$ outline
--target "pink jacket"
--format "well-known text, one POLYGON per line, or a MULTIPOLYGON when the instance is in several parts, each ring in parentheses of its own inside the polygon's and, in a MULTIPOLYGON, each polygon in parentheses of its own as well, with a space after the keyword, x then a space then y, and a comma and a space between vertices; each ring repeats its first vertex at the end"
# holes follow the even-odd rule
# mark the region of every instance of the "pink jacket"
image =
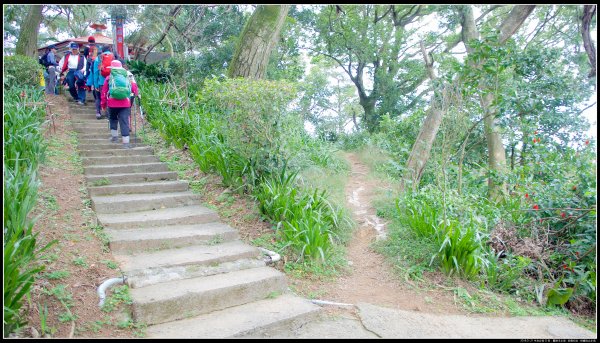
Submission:
MULTIPOLYGON (((109 84, 110 74, 105 80, 101 92, 101 108, 105 110, 107 106, 113 108, 123 108, 132 106, 129 98, 123 99, 114 99, 108 97, 109 84)), ((136 96, 139 95, 138 90, 137 84, 131 81, 132 91, 136 96)))

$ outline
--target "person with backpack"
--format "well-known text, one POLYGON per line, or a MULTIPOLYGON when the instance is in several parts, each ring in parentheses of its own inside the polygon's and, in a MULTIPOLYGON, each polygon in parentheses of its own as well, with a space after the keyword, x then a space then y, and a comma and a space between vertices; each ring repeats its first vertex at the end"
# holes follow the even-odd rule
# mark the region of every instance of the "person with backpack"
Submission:
POLYGON ((97 56, 90 68, 90 73, 88 76, 88 80, 91 80, 91 85, 95 100, 96 110, 96 118, 99 120, 107 116, 102 114, 101 109, 101 91, 105 80, 105 76, 110 72, 110 64, 114 58, 110 49, 110 46, 107 45, 102 48, 102 53, 97 56), (103 65, 107 63, 107 64, 102 70, 103 65), (102 72, 104 69, 104 76, 102 72))
POLYGON ((57 50, 55 45, 49 45, 46 52, 40 59, 40 63, 44 66, 46 70, 44 75, 46 80, 45 83, 45 93, 55 95, 56 80, 57 82, 56 67, 59 65, 56 61, 56 54, 57 50))
POLYGON ((67 72, 66 77, 66 81, 69 87, 69 92, 73 100, 74 101, 81 105, 84 105, 85 97, 85 93, 83 98, 81 98, 77 91, 75 81, 75 72, 79 70, 84 74, 86 67, 86 60, 80 53, 78 44, 73 41, 70 45, 71 51, 66 54, 59 62, 59 66, 61 66, 60 76, 67 72))
POLYGON ((120 126, 123 148, 129 149, 131 147, 129 143, 129 117, 131 114, 131 106, 130 97, 133 92, 137 97, 139 94, 136 82, 131 82, 126 71, 119 60, 112 60, 110 68, 110 73, 105 79, 101 93, 101 105, 102 109, 108 108, 111 136, 111 142, 118 142, 117 131, 117 125, 120 126))
POLYGON ((93 88, 94 82, 93 67, 95 62, 98 57, 98 49, 99 47, 95 45, 91 45, 88 53, 86 75, 85 73, 86 79, 85 87, 88 92, 91 92, 95 100, 96 105, 97 119, 101 119, 100 110, 100 105, 99 92, 98 97, 93 88))

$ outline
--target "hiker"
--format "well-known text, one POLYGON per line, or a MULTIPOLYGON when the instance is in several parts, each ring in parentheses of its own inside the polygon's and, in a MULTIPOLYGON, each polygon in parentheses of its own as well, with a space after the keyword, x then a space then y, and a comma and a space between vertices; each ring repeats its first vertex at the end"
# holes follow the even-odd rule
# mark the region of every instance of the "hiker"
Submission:
POLYGON ((132 92, 137 96, 139 96, 137 85, 135 82, 130 82, 126 71, 119 60, 113 60, 111 63, 110 74, 105 79, 101 93, 101 105, 102 109, 108 108, 111 136, 111 142, 118 142, 117 131, 117 125, 120 126, 123 148, 129 149, 131 147, 129 143, 129 117, 131 114, 131 109, 130 96, 132 92))
POLYGON ((109 74, 110 70, 110 64, 114 58, 109 45, 102 47, 102 53, 97 56, 90 68, 90 73, 87 80, 91 80, 92 91, 94 92, 95 103, 96 107, 96 118, 99 120, 108 116, 101 112, 101 91, 105 80, 105 76, 109 74))
POLYGON ((95 93, 94 86, 94 69, 95 63, 98 57, 98 52, 99 46, 91 45, 88 53, 86 74, 86 81, 85 86, 87 91, 91 92, 95 100, 96 112, 96 118, 101 120, 100 107, 100 95, 95 93))
POLYGON ((77 84, 78 94, 78 98, 85 104, 88 89, 87 84, 87 80, 89 73, 89 68, 90 63, 89 56, 92 53, 96 46, 95 43, 95 39, 93 36, 89 36, 87 40, 89 44, 85 46, 83 52, 83 56, 86 61, 86 65, 84 73, 83 71, 84 80, 78 79, 81 84, 77 84))
POLYGON ((55 45, 49 45, 46 52, 40 59, 40 63, 45 66, 46 70, 44 74, 46 80, 45 85, 45 93, 54 95, 57 81, 57 77, 56 68, 59 65, 56 60, 56 54, 57 50, 55 45))
POLYGON ((95 42, 95 38, 93 36, 89 36, 87 40, 89 44, 84 47, 83 56, 86 58, 88 58, 91 50, 96 46, 95 42))
MULTIPOLYGON (((127 64, 122 60, 120 60, 121 63, 124 69, 126 70, 128 79, 129 79, 130 83, 136 83, 134 76, 129 70, 129 68, 127 64)), ((134 105, 135 95, 132 93, 130 97, 131 107, 134 105)), ((139 95, 138 96, 141 100, 141 95, 139 95)))
POLYGON ((86 60, 80 53, 78 44, 73 41, 70 45, 71 52, 69 52, 60 60, 59 65, 61 69, 60 75, 62 76, 66 71, 68 71, 66 75, 65 80, 68 85, 70 94, 73 100, 74 101, 81 105, 84 105, 85 98, 80 98, 76 88, 75 79, 75 71, 79 70, 84 74, 86 67, 86 60))

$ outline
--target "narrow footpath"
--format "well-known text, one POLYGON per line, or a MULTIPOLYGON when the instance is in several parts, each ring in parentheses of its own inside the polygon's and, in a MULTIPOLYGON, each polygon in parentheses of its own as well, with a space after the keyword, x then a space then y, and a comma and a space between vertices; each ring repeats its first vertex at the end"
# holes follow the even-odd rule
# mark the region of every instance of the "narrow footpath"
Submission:
POLYGON ((368 169, 355 154, 349 152, 346 156, 351 165, 350 179, 346 187, 347 204, 358 226, 347 248, 347 257, 351 264, 351 272, 333 282, 319 284, 320 290, 325 290, 322 298, 333 305, 327 305, 318 320, 314 320, 299 328, 274 330, 267 335, 254 335, 254 337, 295 338, 515 338, 520 339, 563 338, 595 338, 596 334, 578 326, 566 318, 558 317, 517 317, 509 318, 470 315, 460 308, 447 292, 436 290, 418 290, 392 274, 393 267, 379 254, 370 247, 372 242, 386 237, 385 222, 378 218, 372 204, 373 198, 387 187, 382 181, 368 178, 368 169))

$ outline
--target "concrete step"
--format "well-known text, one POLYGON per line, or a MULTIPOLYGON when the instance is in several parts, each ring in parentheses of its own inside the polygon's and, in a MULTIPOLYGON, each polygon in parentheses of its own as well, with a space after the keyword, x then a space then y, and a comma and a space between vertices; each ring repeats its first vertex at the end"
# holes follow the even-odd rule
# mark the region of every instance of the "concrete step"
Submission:
POLYGON ((299 327, 316 318, 321 308, 307 300, 290 294, 284 294, 272 299, 265 299, 190 318, 177 321, 149 326, 145 330, 147 338, 225 338, 242 337, 249 334, 258 334, 262 331, 285 327, 294 328, 299 327))
MULTIPOLYGON (((91 138, 88 137, 78 138, 78 143, 81 144, 102 144, 111 143, 110 139, 113 138, 108 134, 106 134, 99 137, 95 137, 91 138)), ((130 134, 130 142, 133 142, 136 138, 135 134, 131 133, 130 134)), ((122 137, 120 134, 116 137, 118 138, 118 143, 122 143, 122 137)), ((141 138, 137 137, 138 140, 141 144, 141 138)))
POLYGON ((157 162, 153 163, 142 163, 120 164, 115 164, 95 166, 84 167, 85 174, 92 174, 96 175, 101 174, 110 174, 133 173, 163 172, 168 171, 169 170, 166 164, 161 162, 157 162))
POLYGON ((113 164, 134 163, 147 163, 160 162, 157 156, 151 155, 141 155, 143 156, 135 155, 131 155, 129 156, 110 156, 88 157, 83 157, 82 162, 84 166, 103 165, 113 164))
POLYGON ((88 187, 89 194, 92 196, 96 196, 116 194, 134 194, 151 193, 166 192, 164 193, 173 192, 181 192, 189 190, 189 183, 186 181, 175 180, 173 181, 140 182, 136 183, 128 183, 112 185, 92 186, 88 187))
POLYGON ((111 214, 136 212, 195 205, 199 203, 201 199, 199 195, 186 191, 182 192, 164 193, 136 194, 123 194, 111 195, 91 196, 92 203, 92 207, 97 214, 104 213, 113 213, 111 214))
POLYGON ((119 261, 122 269, 128 278, 128 284, 134 288, 138 288, 153 284, 169 282, 175 280, 226 273, 244 269, 265 267, 265 262, 257 248, 251 246, 237 240, 214 245, 195 245, 174 249, 170 249, 147 252, 139 252, 134 255, 121 254, 113 253, 115 260, 119 261))
POLYGON ((162 283, 146 287, 129 289, 133 302, 133 316, 135 321, 151 325, 187 318, 234 306, 245 304, 266 298, 275 292, 283 292, 286 288, 286 282, 284 274, 270 267, 264 267, 240 270, 228 273, 162 283))
POLYGON ((105 229, 105 231, 110 237, 110 247, 113 252, 129 252, 133 253, 155 249, 169 249, 193 245, 206 244, 214 244, 232 241, 239 238, 237 231, 225 224, 216 222, 212 223, 185 225, 177 225, 158 227, 115 230, 111 229, 105 229))
POLYGON ((82 125, 84 124, 73 124, 73 130, 76 132, 100 132, 100 133, 104 131, 109 132, 109 125, 105 122, 96 122, 98 123, 93 123, 82 125))
POLYGON ((166 181, 173 180, 177 180, 178 176, 176 172, 169 171, 169 172, 136 173, 105 174, 93 175, 84 175, 89 186, 98 186, 102 184, 108 185, 125 184, 140 182, 166 181))
POLYGON ((69 103, 69 108, 73 114, 88 113, 95 113, 96 110, 95 103, 86 101, 86 105, 82 106, 75 103, 69 103))
MULTIPOLYGON (((107 132, 103 134, 98 134, 98 137, 92 137, 94 138, 86 137, 78 137, 77 141, 78 141, 79 144, 102 144, 113 143, 109 140, 112 138, 108 132, 107 132)), ((119 138, 118 142, 121 142, 121 135, 117 136, 119 138)))
POLYGON ((72 120, 72 124, 73 128, 86 128, 103 127, 107 127, 107 129, 109 124, 108 120, 100 120, 93 118, 95 119, 83 120, 84 121, 78 120, 72 120))
POLYGON ((90 122, 94 121, 99 122, 103 121, 106 122, 107 120, 106 118, 98 119, 97 120, 95 109, 94 110, 76 113, 71 116, 72 120, 73 123, 78 122, 90 122))
MULTIPOLYGON (((164 268, 171 267, 197 265, 209 265, 232 261, 243 258, 253 258, 262 260, 260 251, 255 247, 238 240, 213 244, 201 244, 163 250, 143 251, 131 253, 124 251, 118 253, 113 252, 115 260, 119 262, 121 268, 128 276, 147 269, 164 268)), ((219 223, 214 222, 203 224, 204 225, 210 224, 215 225, 219 223)), ((130 234, 131 230, 123 230, 130 234)), ((113 230, 110 232, 121 231, 119 230, 113 230)), ((170 229, 166 226, 165 231, 170 229)), ((192 225, 197 227, 200 225, 192 225)))
POLYGON ((96 132, 91 133, 83 132, 77 133, 77 136, 78 140, 84 138, 104 138, 109 139, 111 138, 110 133, 110 132, 106 131, 108 132, 94 133, 96 132))
POLYGON ((129 149, 114 149, 114 148, 102 150, 80 150, 79 153, 82 157, 92 157, 115 156, 138 156, 153 155, 153 149, 148 146, 143 147, 137 147, 129 149))
MULTIPOLYGON (((107 138, 107 143, 103 144, 78 144, 78 149, 81 150, 96 150, 117 149, 123 149, 122 147, 122 143, 109 143, 108 139, 107 138)), ((134 143, 130 142, 131 146, 134 147, 148 147, 148 145, 141 143, 134 143)))
POLYGON ((97 214, 98 222, 103 226, 107 228, 118 229, 128 229, 142 227, 152 227, 172 225, 195 224, 200 224, 219 221, 219 217, 216 212, 203 206, 197 205, 195 206, 189 206, 174 208, 169 208, 150 211, 146 211, 130 213, 110 214, 97 214))

